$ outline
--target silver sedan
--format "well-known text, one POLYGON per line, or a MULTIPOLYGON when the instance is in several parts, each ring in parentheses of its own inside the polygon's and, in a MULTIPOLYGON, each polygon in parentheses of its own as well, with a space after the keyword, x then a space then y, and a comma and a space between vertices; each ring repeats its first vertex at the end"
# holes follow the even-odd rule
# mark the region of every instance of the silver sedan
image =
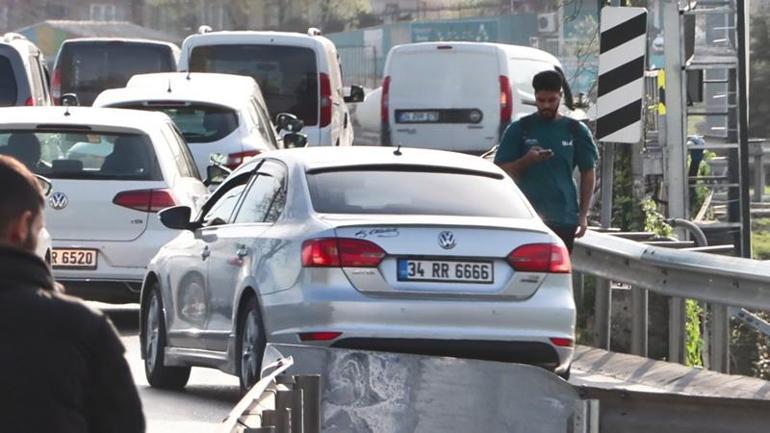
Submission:
POLYGON ((259 378, 262 353, 266 342, 301 344, 475 358, 540 365, 566 376, 573 356, 575 316, 569 255, 560 239, 545 226, 512 181, 496 165, 476 157, 441 151, 365 147, 357 148, 307 148, 270 152, 239 167, 214 193, 196 216, 185 206, 166 209, 159 214, 164 225, 184 231, 160 250, 148 267, 142 291, 141 338, 148 382, 156 387, 184 388, 192 366, 214 367, 238 376, 245 390, 259 378))

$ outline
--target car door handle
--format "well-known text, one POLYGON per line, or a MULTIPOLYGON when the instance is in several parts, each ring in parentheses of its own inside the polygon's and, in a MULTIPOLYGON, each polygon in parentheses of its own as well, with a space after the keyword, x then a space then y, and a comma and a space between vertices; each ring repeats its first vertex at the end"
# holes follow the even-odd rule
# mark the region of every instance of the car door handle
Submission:
POLYGON ((249 248, 244 245, 238 245, 237 247, 236 254, 239 258, 243 258, 249 255, 249 248))
POLYGON ((205 261, 211 254, 211 252, 208 246, 205 246, 201 252, 201 259, 205 261))

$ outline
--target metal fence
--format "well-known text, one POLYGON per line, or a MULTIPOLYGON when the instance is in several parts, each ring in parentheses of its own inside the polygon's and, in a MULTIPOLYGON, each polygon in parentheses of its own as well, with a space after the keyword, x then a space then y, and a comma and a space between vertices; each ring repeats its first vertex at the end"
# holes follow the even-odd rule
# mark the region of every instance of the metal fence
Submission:
POLYGON ((374 88, 379 85, 378 68, 378 54, 375 46, 338 46, 337 48, 343 73, 343 85, 348 86, 354 84, 363 86, 367 88, 374 88))

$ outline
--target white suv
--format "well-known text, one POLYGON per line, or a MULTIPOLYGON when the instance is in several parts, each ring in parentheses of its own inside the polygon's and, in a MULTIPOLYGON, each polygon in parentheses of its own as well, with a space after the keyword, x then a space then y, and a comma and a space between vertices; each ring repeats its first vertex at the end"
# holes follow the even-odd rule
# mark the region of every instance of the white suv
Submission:
POLYGON ((307 34, 263 31, 226 31, 191 35, 184 40, 178 67, 180 71, 229 73, 251 76, 257 81, 264 95, 270 115, 274 120, 279 113, 292 113, 304 122, 303 133, 307 135, 309 146, 347 146, 353 144, 353 129, 346 102, 362 102, 364 95, 361 86, 351 86, 351 96, 343 95, 342 74, 335 45, 312 28, 307 34))
POLYGON ((0 108, 0 153, 16 157, 35 172, 52 180, 54 185, 45 210, 46 225, 53 239, 51 262, 56 279, 63 283, 68 292, 91 299, 110 301, 132 301, 137 299, 147 264, 159 248, 179 233, 162 226, 154 213, 168 206, 188 204, 196 209, 207 193, 185 142, 169 117, 161 113, 82 107, 0 108))
POLYGON ((241 164, 245 159, 279 147, 279 141, 269 117, 261 91, 253 78, 226 74, 194 73, 159 73, 137 75, 132 77, 125 88, 109 89, 101 93, 94 102, 94 106, 159 111, 163 112, 172 118, 188 143, 200 173, 205 174, 212 153, 227 155, 226 165, 233 169, 241 164))

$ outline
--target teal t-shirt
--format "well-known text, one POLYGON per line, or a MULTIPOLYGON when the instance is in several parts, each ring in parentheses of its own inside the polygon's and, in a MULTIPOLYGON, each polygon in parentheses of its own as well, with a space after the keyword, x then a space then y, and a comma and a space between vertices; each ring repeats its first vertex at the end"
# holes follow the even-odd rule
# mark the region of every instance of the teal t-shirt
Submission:
POLYGON ((495 163, 512 162, 522 157, 534 146, 553 150, 553 156, 548 160, 531 165, 517 180, 517 184, 544 221, 550 224, 561 226, 576 226, 579 211, 577 187, 572 175, 574 168, 578 167, 581 172, 595 168, 598 157, 598 152, 590 130, 582 123, 563 117, 556 120, 545 120, 535 113, 508 125, 495 156, 495 163), (526 138, 522 129, 522 121, 527 122, 526 138))

